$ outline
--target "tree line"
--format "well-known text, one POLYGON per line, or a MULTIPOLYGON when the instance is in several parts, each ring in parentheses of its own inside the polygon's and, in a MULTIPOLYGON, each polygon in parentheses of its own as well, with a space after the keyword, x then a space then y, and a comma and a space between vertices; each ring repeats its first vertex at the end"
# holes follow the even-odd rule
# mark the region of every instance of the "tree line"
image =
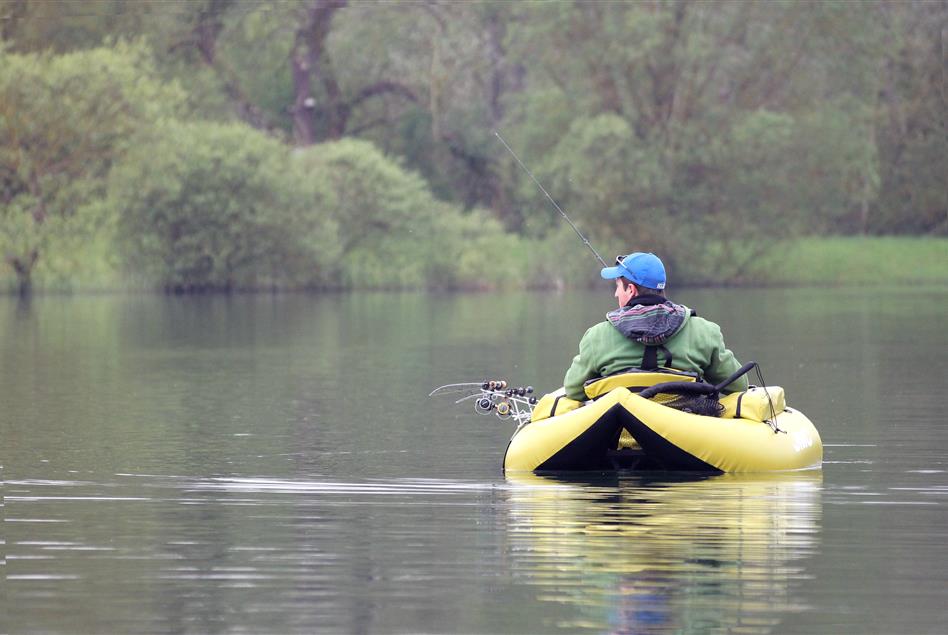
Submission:
POLYGON ((794 236, 818 234, 948 234, 945 36, 948 12, 945 2, 713 2, 658 0, 635 2, 463 3, 441 0, 383 3, 313 0, 290 2, 250 0, 94 0, 83 3, 0 0, 0 241, 6 266, 27 290, 35 274, 67 280, 80 269, 110 271, 175 290, 291 287, 473 287, 584 281, 592 267, 559 217, 492 134, 501 132, 601 249, 648 248, 665 254, 682 279, 736 279, 762 251, 794 236))

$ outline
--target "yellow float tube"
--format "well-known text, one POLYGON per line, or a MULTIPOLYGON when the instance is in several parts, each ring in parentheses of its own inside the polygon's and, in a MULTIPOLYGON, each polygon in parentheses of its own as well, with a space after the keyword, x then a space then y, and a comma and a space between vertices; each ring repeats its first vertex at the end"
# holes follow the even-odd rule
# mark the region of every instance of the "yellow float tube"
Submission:
POLYGON ((779 392, 781 403, 768 419, 740 413, 732 408, 744 394, 726 396, 720 401, 729 407, 722 417, 703 416, 675 409, 641 396, 632 388, 620 386, 583 405, 558 415, 557 403, 565 399, 552 393, 553 406, 548 411, 549 417, 537 420, 543 399, 534 413, 534 420, 519 429, 508 444, 504 459, 505 472, 561 471, 625 469, 741 473, 820 469, 822 462, 822 443, 816 428, 802 412, 782 406, 782 389, 775 387, 753 390, 779 392))

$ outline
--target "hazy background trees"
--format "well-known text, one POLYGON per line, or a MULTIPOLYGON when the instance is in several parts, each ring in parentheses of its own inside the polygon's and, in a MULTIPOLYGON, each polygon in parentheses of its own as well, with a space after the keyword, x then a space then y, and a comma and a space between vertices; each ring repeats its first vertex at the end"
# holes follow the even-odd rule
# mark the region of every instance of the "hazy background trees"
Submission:
MULTIPOLYGON (((113 47, 82 50, 53 56, 47 52, 15 54, 0 51, 0 218, 0 232, 6 263, 15 271, 21 288, 29 288, 33 268, 56 249, 60 256, 82 249, 87 241, 94 241, 110 222, 102 208, 107 176, 132 145, 132 137, 145 126, 182 110, 183 95, 174 82, 159 81, 148 50, 144 46, 119 43, 113 47)), ((77 264, 67 256, 62 266, 69 268, 77 264)))
POLYGON ((45 273, 112 267, 174 289, 291 286, 495 286, 513 278, 537 284, 588 280, 596 271, 576 243, 568 248, 561 220, 492 135, 498 129, 604 252, 643 247, 665 254, 681 279, 739 280, 761 252, 782 240, 806 234, 947 234, 948 214, 945 56, 946 2, 704 2, 684 1, 514 3, 197 0, 192 2, 95 0, 82 3, 0 0, 0 216, 5 260, 26 286, 35 268, 45 273))

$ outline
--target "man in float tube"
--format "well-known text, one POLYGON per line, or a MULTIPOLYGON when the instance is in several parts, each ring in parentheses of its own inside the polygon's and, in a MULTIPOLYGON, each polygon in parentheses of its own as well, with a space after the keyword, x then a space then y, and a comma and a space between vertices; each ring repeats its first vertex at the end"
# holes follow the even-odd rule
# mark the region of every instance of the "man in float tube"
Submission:
MULTIPOLYGON (((564 385, 567 397, 579 401, 585 400, 584 383, 588 380, 611 375, 629 369, 658 370, 662 367, 698 374, 710 384, 718 384, 740 369, 741 364, 726 346, 719 325, 700 317, 688 307, 672 302, 665 297, 666 275, 662 261, 652 253, 636 252, 616 258, 616 266, 602 268, 601 278, 615 280, 615 294, 619 308, 606 314, 607 320, 590 327, 581 339, 579 350, 565 376, 564 385)), ((726 387, 723 392, 743 391, 748 388, 746 374, 726 387)))

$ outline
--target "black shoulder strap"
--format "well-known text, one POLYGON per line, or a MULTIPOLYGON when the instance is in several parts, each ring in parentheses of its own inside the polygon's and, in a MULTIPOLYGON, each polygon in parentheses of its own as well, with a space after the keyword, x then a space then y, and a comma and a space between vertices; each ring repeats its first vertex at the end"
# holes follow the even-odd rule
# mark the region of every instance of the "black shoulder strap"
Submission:
POLYGON ((658 369, 657 354, 659 349, 664 353, 665 359, 665 367, 671 368, 673 361, 673 355, 663 346, 646 345, 645 347, 641 369, 645 371, 653 371, 658 369))
POLYGON ((657 369, 657 353, 658 347, 654 346, 645 346, 641 368, 643 371, 652 371, 657 369))

